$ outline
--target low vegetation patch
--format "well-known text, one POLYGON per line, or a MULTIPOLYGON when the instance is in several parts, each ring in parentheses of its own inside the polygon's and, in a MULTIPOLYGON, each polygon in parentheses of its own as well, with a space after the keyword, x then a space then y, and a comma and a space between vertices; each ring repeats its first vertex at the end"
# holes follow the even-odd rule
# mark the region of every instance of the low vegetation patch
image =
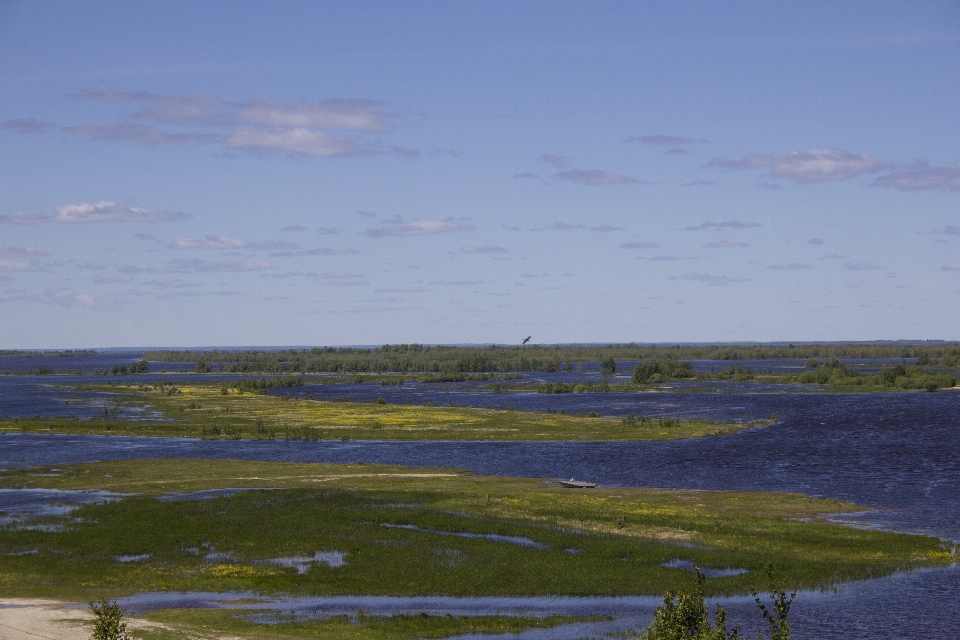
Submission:
POLYGON ((109 491, 127 496, 115 501, 81 506, 65 516, 0 529, 0 596, 73 598, 85 602, 102 595, 111 598, 151 591, 248 591, 261 594, 320 595, 441 595, 464 596, 525 595, 655 595, 687 585, 692 575, 677 562, 713 569, 743 569, 706 580, 706 594, 748 593, 767 563, 774 563, 789 588, 827 587, 841 581, 876 577, 915 567, 945 566, 953 561, 952 550, 930 537, 848 528, 822 520, 822 514, 856 510, 852 504, 782 493, 685 491, 654 489, 567 489, 535 479, 474 476, 451 470, 372 465, 337 465, 209 460, 139 460, 0 472, 0 487, 109 491), (189 492, 216 489, 235 490, 191 496, 189 492))
POLYGON ((170 419, 162 422, 125 422, 116 419, 118 405, 114 401, 102 420, 48 419, 0 420, 0 431, 175 436, 215 438, 296 439, 440 440, 535 441, 602 441, 669 440, 727 434, 758 425, 771 424, 772 420, 717 423, 705 421, 626 421, 593 413, 587 416, 452 406, 446 407, 389 404, 377 401, 366 403, 354 402, 347 396, 329 402, 298 397, 266 395, 255 381, 252 387, 211 384, 172 385, 122 384, 84 387, 91 390, 108 391, 127 402, 148 407, 170 419))

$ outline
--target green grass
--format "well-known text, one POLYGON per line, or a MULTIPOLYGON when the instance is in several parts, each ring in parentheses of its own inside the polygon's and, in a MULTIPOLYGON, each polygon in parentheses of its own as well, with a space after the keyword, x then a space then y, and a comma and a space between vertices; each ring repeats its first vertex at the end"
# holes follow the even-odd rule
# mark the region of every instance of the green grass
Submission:
POLYGON ((948 565, 954 558, 940 541, 929 537, 853 529, 824 522, 822 514, 856 510, 848 503, 780 493, 623 489, 569 490, 533 479, 472 476, 455 471, 367 465, 334 465, 205 460, 139 460, 31 470, 12 470, 0 473, 0 486, 106 490, 135 494, 119 502, 85 506, 72 513, 64 531, 0 530, 0 596, 90 599, 102 593, 111 598, 144 591, 246 591, 311 595, 657 595, 691 582, 690 573, 659 566, 676 558, 715 568, 744 567, 751 573, 707 581, 709 594, 743 593, 760 582, 761 568, 771 561, 790 587, 827 587, 839 581, 880 576, 909 568, 948 565), (275 558, 312 555, 319 550, 344 552, 347 566, 314 565, 304 574, 268 561, 275 558), (161 493, 225 487, 269 488, 201 501, 159 501, 161 493), (411 525, 435 532, 464 532, 525 537, 546 545, 546 549, 379 525, 411 525), (117 556, 151 554, 147 561, 120 563, 117 556), (226 555, 205 557, 210 550, 226 555))
POLYGON ((176 609, 151 612, 141 617, 159 626, 138 630, 131 635, 144 640, 177 640, 209 637, 214 631, 217 636, 237 637, 253 640, 271 640, 305 638, 318 640, 408 640, 441 638, 468 633, 515 633, 536 628, 551 628, 564 624, 594 620, 598 618, 571 616, 552 616, 543 618, 502 616, 400 615, 388 616, 375 616, 360 614, 354 617, 342 615, 320 620, 296 620, 280 617, 270 624, 254 623, 249 617, 263 611, 195 609, 176 609))
POLYGON ((667 428, 655 421, 628 426, 619 418, 460 407, 436 407, 345 402, 332 402, 239 392, 232 388, 224 395, 219 384, 192 384, 173 387, 129 384, 86 387, 90 389, 116 393, 119 401, 149 406, 172 420, 160 423, 64 419, 22 419, 0 421, 0 432, 142 435, 153 436, 231 438, 409 440, 544 441, 601 441, 670 440, 728 434, 772 421, 732 422, 680 421, 667 428))

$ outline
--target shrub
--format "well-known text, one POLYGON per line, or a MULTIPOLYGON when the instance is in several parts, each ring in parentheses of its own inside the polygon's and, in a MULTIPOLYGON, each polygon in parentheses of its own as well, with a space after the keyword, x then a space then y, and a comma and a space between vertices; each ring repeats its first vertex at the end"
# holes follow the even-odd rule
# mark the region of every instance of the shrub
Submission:
POLYGON ((115 602, 111 602, 100 596, 96 602, 88 603, 94 614, 94 630, 91 636, 91 640, 132 640, 126 633, 126 623, 121 621, 123 612, 115 602))

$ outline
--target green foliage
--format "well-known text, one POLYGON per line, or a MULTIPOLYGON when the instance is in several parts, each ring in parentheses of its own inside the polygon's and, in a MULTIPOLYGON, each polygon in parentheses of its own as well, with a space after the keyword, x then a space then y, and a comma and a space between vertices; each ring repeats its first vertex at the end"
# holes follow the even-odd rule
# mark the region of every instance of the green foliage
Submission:
MULTIPOLYGON (((726 628, 726 613, 722 606, 717 605, 714 624, 709 623, 708 610, 704 603, 704 585, 706 578, 696 566, 696 581, 692 593, 683 588, 676 592, 667 591, 664 596, 664 603, 656 610, 653 622, 639 640, 725 640, 729 638, 738 638, 739 626, 728 632, 726 628)), ((764 569, 769 581, 771 603, 769 609, 755 590, 751 590, 758 609, 769 626, 769 640, 789 640, 790 634, 789 612, 796 595, 795 591, 788 597, 778 581, 772 563, 767 563, 764 569)), ((764 640, 762 631, 757 640, 764 640)), ((718 531, 722 527, 716 522, 718 531)))
POLYGON ((696 581, 692 593, 682 586, 678 592, 668 591, 664 596, 664 603, 655 611, 653 623, 641 637, 641 640, 722 640, 738 637, 738 627, 728 633, 726 629, 726 613, 722 606, 717 605, 713 625, 709 621, 708 610, 704 603, 704 585, 706 578, 696 566, 696 581))
POLYGON ((132 640, 126 633, 126 623, 122 621, 123 612, 115 602, 111 602, 100 596, 96 601, 88 604, 94 614, 94 630, 91 636, 91 640, 132 640))
POLYGON ((669 378, 688 378, 693 377, 692 364, 688 362, 679 362, 674 359, 669 358, 662 360, 652 360, 642 362, 635 367, 633 371, 633 381, 639 384, 648 383, 661 382, 669 378))
POLYGON ((267 389, 272 388, 286 388, 303 386, 304 383, 301 377, 291 375, 274 378, 244 378, 232 385, 241 393, 254 393, 265 394, 267 389))
POLYGON ((612 374, 616 372, 616 362, 613 356, 605 356, 601 361, 601 371, 606 374, 612 374))
POLYGON ((769 581, 770 597, 772 609, 768 609, 756 591, 751 592, 764 619, 768 622, 770 634, 769 640, 789 640, 790 625, 788 615, 796 594, 792 592, 788 600, 785 592, 776 577, 772 563, 767 563, 765 570, 769 581))
POLYGON ((141 360, 130 365, 129 370, 131 374, 149 373, 149 364, 145 359, 141 359, 141 360))

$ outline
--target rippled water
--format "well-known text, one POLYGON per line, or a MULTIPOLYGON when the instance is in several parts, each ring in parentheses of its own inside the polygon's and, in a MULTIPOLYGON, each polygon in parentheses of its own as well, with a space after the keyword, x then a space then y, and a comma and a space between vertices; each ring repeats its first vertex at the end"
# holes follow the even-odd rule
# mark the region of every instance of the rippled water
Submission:
MULTIPOLYGON (((722 393, 542 394, 455 393, 452 386, 409 384, 392 388, 368 383, 291 389, 283 392, 325 394, 403 402, 405 393, 417 404, 427 401, 536 409, 560 409, 580 413, 671 415, 726 420, 754 419, 779 413, 782 423, 720 437, 668 442, 594 443, 206 441, 183 439, 8 434, 0 436, 0 467, 52 465, 108 459, 184 457, 333 462, 365 462, 466 468, 478 473, 593 480, 605 486, 651 486, 697 489, 732 489, 792 491, 855 502, 873 508, 869 513, 843 517, 860 525, 925 533, 960 543, 960 390, 934 393, 818 394, 771 393, 749 384, 725 387, 722 393)), ((960 625, 960 571, 954 568, 913 573, 840 586, 837 594, 802 593, 794 607, 795 638, 955 638, 960 625)), ((22 401, 36 409, 52 397, 47 386, 54 379, 0 377, 0 415, 11 408, 11 394, 29 394, 30 383, 47 391, 22 401)), ((752 601, 732 599, 728 605, 735 620, 753 619, 752 601)), ((535 374, 544 381, 569 380, 564 374, 535 374)), ((576 376, 600 375, 583 371, 576 376)))

